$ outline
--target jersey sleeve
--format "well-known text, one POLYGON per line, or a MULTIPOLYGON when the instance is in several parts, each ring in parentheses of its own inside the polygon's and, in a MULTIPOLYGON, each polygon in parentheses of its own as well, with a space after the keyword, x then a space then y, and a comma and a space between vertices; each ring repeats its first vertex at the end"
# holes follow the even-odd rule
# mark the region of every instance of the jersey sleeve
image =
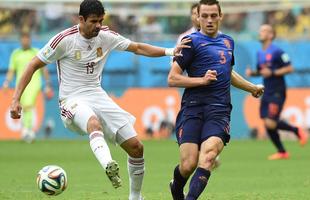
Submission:
POLYGON ((277 53, 277 61, 279 65, 277 66, 283 67, 291 64, 290 58, 289 55, 282 50, 279 50, 275 53, 277 53))
POLYGON ((192 63, 194 55, 194 47, 192 42, 191 42, 186 45, 188 45, 192 48, 186 48, 182 49, 181 53, 182 55, 183 56, 174 57, 174 61, 176 61, 182 69, 183 71, 190 67, 191 62, 192 63))
POLYGON ((62 40, 61 35, 61 34, 54 36, 42 49, 40 49, 37 55, 38 58, 43 62, 47 64, 51 63, 64 57, 65 56, 66 48, 66 40, 64 37, 62 40))
POLYGON ((110 48, 118 50, 123 51, 127 49, 131 42, 132 41, 115 32, 111 30, 106 30, 108 31, 104 31, 105 33, 106 38, 102 40, 110 43, 110 48))
POLYGON ((234 49, 235 51, 235 44, 233 39, 231 39, 232 49, 232 53, 231 66, 234 66, 235 64, 234 49))

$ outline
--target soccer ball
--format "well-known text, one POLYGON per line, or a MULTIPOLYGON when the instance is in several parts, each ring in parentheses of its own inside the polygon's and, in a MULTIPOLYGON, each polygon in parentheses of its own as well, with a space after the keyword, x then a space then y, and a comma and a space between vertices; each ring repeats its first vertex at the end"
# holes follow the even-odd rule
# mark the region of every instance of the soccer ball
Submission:
POLYGON ((54 165, 49 165, 44 167, 38 172, 37 179, 37 184, 39 189, 44 193, 51 196, 55 196, 61 193, 66 189, 67 185, 67 177, 66 173, 61 167, 54 165))

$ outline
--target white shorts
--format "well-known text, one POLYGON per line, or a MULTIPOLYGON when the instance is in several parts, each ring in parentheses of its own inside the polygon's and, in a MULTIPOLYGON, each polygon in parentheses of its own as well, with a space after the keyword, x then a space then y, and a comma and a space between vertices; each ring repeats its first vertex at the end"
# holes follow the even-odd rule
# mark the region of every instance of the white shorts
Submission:
POLYGON ((65 127, 69 129, 82 135, 87 134, 87 124, 90 117, 95 116, 100 120, 102 125, 105 138, 111 142, 120 144, 125 141, 137 135, 133 127, 135 121, 135 117, 122 109, 109 97, 105 91, 101 90, 96 91, 91 93, 87 93, 79 96, 70 97, 65 99, 60 102, 60 108, 61 118, 65 127), (121 132, 118 130, 124 127, 121 132))

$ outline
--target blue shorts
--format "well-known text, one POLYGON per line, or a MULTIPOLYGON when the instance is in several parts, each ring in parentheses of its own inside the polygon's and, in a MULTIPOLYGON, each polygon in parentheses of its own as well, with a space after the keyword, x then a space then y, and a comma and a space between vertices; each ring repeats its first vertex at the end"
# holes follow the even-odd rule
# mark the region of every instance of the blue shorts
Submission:
POLYGON ((176 135, 179 146, 183 143, 194 143, 199 145, 212 136, 216 136, 222 139, 225 146, 229 142, 230 138, 229 132, 230 130, 230 123, 231 105, 227 106, 203 105, 198 105, 194 106, 183 106, 180 111, 177 117, 176 124, 176 135))
POLYGON ((283 108, 284 103, 284 99, 283 101, 273 101, 263 100, 261 101, 260 110, 260 116, 262 119, 267 118, 272 119, 276 121, 278 121, 280 117, 281 112, 283 108))

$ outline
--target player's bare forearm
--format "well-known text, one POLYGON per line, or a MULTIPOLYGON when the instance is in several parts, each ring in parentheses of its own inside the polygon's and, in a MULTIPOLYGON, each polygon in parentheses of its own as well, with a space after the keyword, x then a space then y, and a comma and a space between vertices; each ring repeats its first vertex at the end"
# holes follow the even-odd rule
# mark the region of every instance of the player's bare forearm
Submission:
POLYGON ((243 77, 233 70, 232 69, 231 76, 231 84, 235 87, 248 92, 252 93, 255 88, 257 86, 252 83, 243 78, 243 77))
POLYGON ((3 88, 7 88, 8 87, 11 80, 13 79, 14 75, 15 72, 12 70, 10 68, 6 75, 5 81, 3 83, 3 88))
POLYGON ((286 74, 292 73, 294 70, 293 66, 291 65, 290 65, 274 70, 273 72, 274 76, 282 76, 286 74))
POLYGON ((6 79, 6 80, 11 81, 13 79, 15 71, 14 73, 14 70, 10 70, 7 72, 6 79))
POLYGON ((169 87, 174 87, 187 88, 196 87, 204 85, 201 77, 189 77, 184 75, 178 74, 169 74, 168 79, 168 83, 169 87))
POLYGON ((17 86, 16 87, 13 97, 13 101, 19 101, 22 95, 22 94, 26 87, 29 83, 30 82, 33 75, 35 71, 44 66, 45 64, 36 57, 34 57, 30 62, 27 67, 22 76, 17 86))
POLYGON ((140 43, 132 42, 127 49, 127 51, 130 51, 136 54, 141 55, 147 56, 150 57, 158 57, 165 56, 165 48, 161 48, 161 47, 154 46, 144 43, 140 43))
POLYGON ((175 87, 188 88, 201 86, 206 84, 204 78, 202 77, 190 77, 183 75, 183 71, 177 62, 173 62, 173 63, 168 76, 168 83, 169 87, 175 87))

